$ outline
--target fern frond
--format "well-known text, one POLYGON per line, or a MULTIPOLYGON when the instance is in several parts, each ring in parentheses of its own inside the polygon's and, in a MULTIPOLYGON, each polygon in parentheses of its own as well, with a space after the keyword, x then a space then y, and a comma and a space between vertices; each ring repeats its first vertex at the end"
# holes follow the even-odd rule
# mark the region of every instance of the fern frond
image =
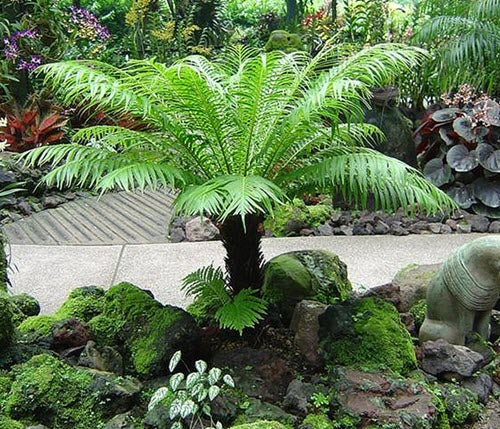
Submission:
POLYGON ((215 319, 218 321, 221 328, 235 330, 241 334, 245 328, 254 328, 258 322, 263 319, 267 308, 267 304, 265 300, 256 296, 256 291, 249 289, 243 289, 229 302, 219 308, 215 314, 215 319))

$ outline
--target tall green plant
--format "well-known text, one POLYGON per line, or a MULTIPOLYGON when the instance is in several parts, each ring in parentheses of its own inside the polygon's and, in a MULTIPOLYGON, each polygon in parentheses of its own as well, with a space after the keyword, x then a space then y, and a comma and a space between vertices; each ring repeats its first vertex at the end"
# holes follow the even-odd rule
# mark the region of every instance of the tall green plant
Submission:
POLYGON ((447 91, 463 83, 468 83, 492 93, 497 93, 500 89, 500 0, 445 0, 423 0, 419 6, 421 13, 430 15, 430 19, 417 31, 414 40, 419 43, 431 49, 435 57, 430 66, 433 70, 431 78, 435 87, 436 91, 447 91))
MULTIPOLYGON (((338 55, 343 47, 328 43, 312 61, 305 53, 259 53, 240 47, 230 50, 218 60, 213 62, 199 56, 191 56, 169 67, 154 61, 134 61, 122 69, 94 61, 57 63, 41 67, 46 82, 65 102, 89 110, 100 110, 140 118, 147 130, 136 131, 116 126, 96 126, 77 131, 73 143, 35 149, 23 157, 29 165, 52 163, 55 168, 44 178, 49 184, 84 183, 103 191, 119 188, 127 190, 173 186, 180 190, 174 204, 176 212, 188 215, 202 214, 220 221, 222 240, 226 250, 224 288, 217 284, 216 291, 224 290, 229 298, 219 301, 234 314, 237 304, 253 302, 258 314, 262 301, 255 302, 262 284, 261 220, 289 197, 306 191, 342 193, 349 200, 364 205, 370 192, 379 207, 386 210, 402 207, 436 212, 454 206, 449 197, 424 179, 420 173, 396 159, 385 156, 364 146, 381 134, 376 127, 360 122, 365 105, 371 97, 371 88, 385 85, 402 73, 407 73, 423 59, 424 51, 402 45, 385 44, 367 48, 348 56, 338 55)), ((221 277, 208 275, 207 282, 221 277)), ((255 323, 255 316, 244 325, 255 323)))

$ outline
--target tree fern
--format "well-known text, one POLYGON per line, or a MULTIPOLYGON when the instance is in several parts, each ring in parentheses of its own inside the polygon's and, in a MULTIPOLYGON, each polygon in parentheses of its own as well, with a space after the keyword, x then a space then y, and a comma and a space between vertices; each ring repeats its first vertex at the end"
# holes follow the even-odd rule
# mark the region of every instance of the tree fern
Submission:
MULTIPOLYGON (((22 156, 26 162, 32 164, 52 164, 53 169, 44 180, 60 185, 85 182, 102 191, 117 188, 126 189, 171 186, 179 190, 174 206, 178 213, 207 215, 221 222, 221 234, 227 254, 223 289, 219 273, 203 280, 221 310, 218 315, 221 325, 239 329, 262 313, 257 294, 240 293, 247 288, 259 291, 262 279, 259 223, 265 215, 272 215, 274 207, 307 188, 327 192, 339 189, 349 198, 363 205, 371 191, 381 209, 392 210, 401 206, 433 213, 453 208, 453 201, 424 179, 420 173, 397 160, 373 151, 368 146, 382 135, 375 127, 362 123, 362 112, 370 100, 372 88, 388 84, 419 66, 427 54, 420 49, 397 44, 376 45, 355 53, 347 46, 327 41, 320 52, 312 59, 302 52, 287 54, 276 52, 263 54, 251 49, 239 47, 228 49, 219 60, 210 61, 200 56, 190 56, 169 67, 153 60, 132 61, 122 69, 98 62, 68 62, 45 65, 39 68, 46 84, 66 103, 120 115, 127 114, 141 121, 141 131, 105 126, 90 127, 76 133, 71 144, 38 148, 22 156), (228 316, 246 304, 258 304, 242 314, 240 322, 231 324, 228 316)), ((188 288, 191 294, 198 294, 193 280, 188 288)))

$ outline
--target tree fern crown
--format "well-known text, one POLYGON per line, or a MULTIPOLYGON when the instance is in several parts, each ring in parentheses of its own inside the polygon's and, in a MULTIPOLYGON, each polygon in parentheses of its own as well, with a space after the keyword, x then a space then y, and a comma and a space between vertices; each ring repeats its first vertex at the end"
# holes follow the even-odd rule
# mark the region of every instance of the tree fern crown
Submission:
POLYGON ((453 206, 451 200, 410 167, 369 148, 370 143, 382 135, 377 128, 362 122, 362 113, 370 99, 371 89, 387 84, 403 73, 409 73, 426 55, 421 49, 396 44, 381 44, 353 53, 342 46, 327 43, 322 51, 312 59, 303 53, 260 53, 244 47, 231 48, 215 62, 199 56, 191 56, 169 67, 152 60, 132 61, 122 70, 100 62, 72 61, 45 65, 39 69, 48 85, 67 103, 92 111, 104 111, 113 115, 126 115, 141 122, 141 131, 115 126, 95 126, 78 131, 70 144, 38 148, 24 156, 27 163, 51 163, 56 166, 46 177, 47 182, 61 185, 74 182, 87 183, 103 191, 117 187, 127 189, 173 185, 180 190, 175 205, 179 212, 190 214, 201 213, 224 219, 230 216, 272 212, 272 208, 290 195, 308 189, 318 192, 330 192, 334 189, 362 204, 371 191, 380 207, 388 209, 419 203, 419 207, 433 212, 453 206))

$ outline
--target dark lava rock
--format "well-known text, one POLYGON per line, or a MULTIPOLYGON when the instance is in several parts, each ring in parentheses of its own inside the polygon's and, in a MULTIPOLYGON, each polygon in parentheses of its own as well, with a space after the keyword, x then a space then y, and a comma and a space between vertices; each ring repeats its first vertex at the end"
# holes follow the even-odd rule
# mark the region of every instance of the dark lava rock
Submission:
POLYGON ((52 347, 56 350, 62 350, 85 346, 91 338, 91 333, 89 328, 76 319, 70 319, 65 321, 57 322, 52 329, 52 347))
POLYGON ((64 197, 57 195, 50 195, 48 196, 44 196, 42 199, 42 204, 44 209, 55 208, 62 204, 66 202, 66 200, 64 197))
POLYGON ((464 216, 467 222, 471 227, 471 231, 474 232, 478 232, 482 233, 487 232, 490 225, 490 223, 487 217, 479 215, 468 214, 464 216))
POLYGON ((485 373, 466 379, 461 382, 462 386, 476 393, 480 402, 486 403, 489 396, 492 390, 493 386, 493 382, 492 377, 485 373))
POLYGON ((441 339, 436 341, 427 341, 421 347, 421 366, 424 371, 437 377, 449 380, 472 376, 481 366, 485 361, 484 357, 480 354, 464 346, 459 346, 450 344, 441 339))
MULTIPOLYGON (((311 400, 311 396, 315 393, 319 391, 318 386, 310 383, 306 383, 299 380, 295 379, 289 385, 285 396, 283 400, 283 409, 291 413, 304 416, 307 414, 312 407, 311 400)), ((324 387, 325 393, 328 390, 324 387)))
POLYGON ((293 377, 292 372, 286 361, 281 358, 274 352, 270 350, 262 349, 243 348, 235 350, 217 352, 213 359, 213 366, 220 368, 226 368, 230 373, 239 389, 248 396, 261 399, 265 401, 275 402, 279 401, 285 396, 287 388, 293 377))
POLYGON ((128 413, 122 413, 124 414, 119 414, 115 416, 105 424, 104 429, 137 429, 140 427, 135 423, 135 419, 128 413))
POLYGON ((386 375, 375 373, 371 373, 342 368, 337 368, 334 373, 334 389, 335 395, 332 402, 338 414, 343 415, 347 414, 357 417, 364 422, 364 427, 368 427, 372 424, 379 426, 392 424, 396 427, 404 428, 431 427, 437 418, 436 408, 433 401, 433 394, 420 384, 411 380, 393 379, 386 375))

